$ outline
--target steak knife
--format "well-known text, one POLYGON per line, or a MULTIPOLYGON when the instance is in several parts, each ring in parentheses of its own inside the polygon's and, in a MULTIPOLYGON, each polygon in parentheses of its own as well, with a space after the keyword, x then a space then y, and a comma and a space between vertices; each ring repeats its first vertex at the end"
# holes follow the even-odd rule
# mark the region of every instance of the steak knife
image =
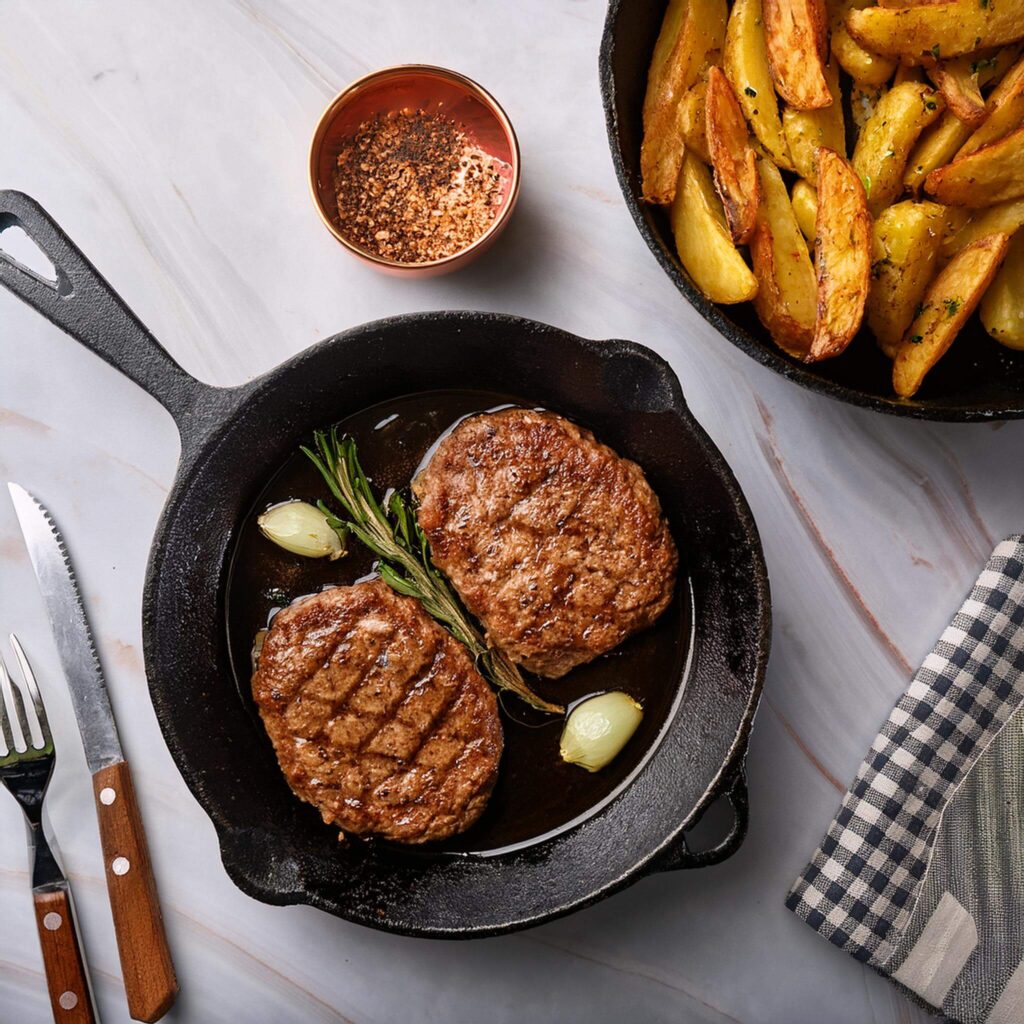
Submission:
POLYGON ((167 942, 145 834, 129 768, 123 754, 103 674, 65 544, 48 511, 18 484, 7 484, 40 588, 74 707, 93 784, 108 889, 129 1011, 133 1019, 146 1022, 158 1021, 173 1003, 179 989, 167 942))

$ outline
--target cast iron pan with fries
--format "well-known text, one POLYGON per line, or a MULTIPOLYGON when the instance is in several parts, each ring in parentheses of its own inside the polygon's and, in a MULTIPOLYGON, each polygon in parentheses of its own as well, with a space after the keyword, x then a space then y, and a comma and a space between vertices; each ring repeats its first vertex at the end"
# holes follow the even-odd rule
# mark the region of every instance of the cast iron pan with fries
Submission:
POLYGON ((962 5, 936 3, 909 15, 874 7, 851 15, 839 3, 826 9, 807 0, 765 0, 610 0, 601 52, 601 81, 613 159, 629 210, 663 269, 706 320, 743 351, 787 378, 835 399, 889 413, 948 422, 1024 418, 1024 230, 1024 62, 1024 1, 1005 0, 995 16, 986 4, 965 28, 962 5))

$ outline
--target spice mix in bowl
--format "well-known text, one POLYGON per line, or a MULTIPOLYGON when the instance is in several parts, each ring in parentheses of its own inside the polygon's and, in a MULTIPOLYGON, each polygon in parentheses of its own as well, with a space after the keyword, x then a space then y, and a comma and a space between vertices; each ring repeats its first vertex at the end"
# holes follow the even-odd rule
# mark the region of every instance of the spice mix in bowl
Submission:
POLYGON ((317 125, 310 152, 310 183, 315 203, 325 225, 344 246, 365 262, 392 273, 423 275, 447 272, 470 261, 492 242, 507 222, 518 193, 520 172, 518 145, 510 122, 496 101, 477 84, 454 72, 427 66, 415 65, 383 69, 355 82, 333 100, 317 125))

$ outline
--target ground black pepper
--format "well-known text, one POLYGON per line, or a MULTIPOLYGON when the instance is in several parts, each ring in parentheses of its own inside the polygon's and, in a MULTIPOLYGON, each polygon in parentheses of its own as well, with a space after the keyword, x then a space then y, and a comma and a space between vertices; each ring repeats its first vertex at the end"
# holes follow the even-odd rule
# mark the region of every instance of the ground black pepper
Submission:
POLYGON ((421 263, 448 257, 475 242, 491 226, 503 201, 511 168, 472 144, 463 126, 443 114, 409 109, 378 115, 360 125, 352 137, 343 140, 334 177, 340 226, 350 241, 373 254, 403 263, 421 263))

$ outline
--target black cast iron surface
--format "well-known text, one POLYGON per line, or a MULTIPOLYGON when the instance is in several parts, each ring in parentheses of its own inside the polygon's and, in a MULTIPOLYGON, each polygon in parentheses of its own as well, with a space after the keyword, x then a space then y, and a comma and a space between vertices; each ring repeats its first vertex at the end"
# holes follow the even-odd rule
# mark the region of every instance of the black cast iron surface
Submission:
POLYGON ((49 284, 0 253, 0 282, 143 387, 173 413, 182 437, 182 460, 153 543, 143 601, 145 657, 152 700, 168 746, 186 782, 217 828, 225 867, 240 889, 270 904, 307 903, 365 925, 412 935, 468 938, 532 925, 589 904, 651 871, 711 864, 735 852, 745 833, 747 808, 743 759, 768 655, 770 620, 768 582, 756 529, 737 483, 714 445, 688 412, 677 378, 662 358, 627 341, 588 341, 539 323, 499 314, 459 312, 413 314, 370 323, 329 338, 247 385, 223 390, 197 382, 177 366, 37 203, 18 192, 0 192, 0 227, 18 223, 59 270, 57 285, 49 284), (401 395, 448 389, 502 392, 510 389, 590 425, 599 437, 642 465, 669 515, 692 588, 694 642, 682 696, 658 744, 624 792, 577 827, 524 848, 490 857, 417 855, 371 844, 344 844, 289 792, 264 734, 242 702, 232 679, 224 623, 224 595, 229 553, 243 517, 269 478, 313 429, 401 395), (710 852, 689 851, 684 833, 719 794, 731 800, 737 820, 729 836, 710 852))
POLYGON ((610 146, 617 174, 628 207, 646 243, 677 288, 712 326, 744 352, 788 379, 826 396, 886 413, 944 421, 981 421, 1024 417, 1024 353, 1011 351, 989 337, 975 315, 932 371, 915 399, 899 399, 892 391, 891 362, 882 354, 871 335, 864 329, 841 357, 809 365, 796 361, 778 349, 748 303, 723 307, 707 300, 692 281, 679 260, 666 213, 641 201, 639 159, 642 136, 642 111, 648 64, 666 7, 666 0, 610 0, 600 52, 600 79, 610 146))

